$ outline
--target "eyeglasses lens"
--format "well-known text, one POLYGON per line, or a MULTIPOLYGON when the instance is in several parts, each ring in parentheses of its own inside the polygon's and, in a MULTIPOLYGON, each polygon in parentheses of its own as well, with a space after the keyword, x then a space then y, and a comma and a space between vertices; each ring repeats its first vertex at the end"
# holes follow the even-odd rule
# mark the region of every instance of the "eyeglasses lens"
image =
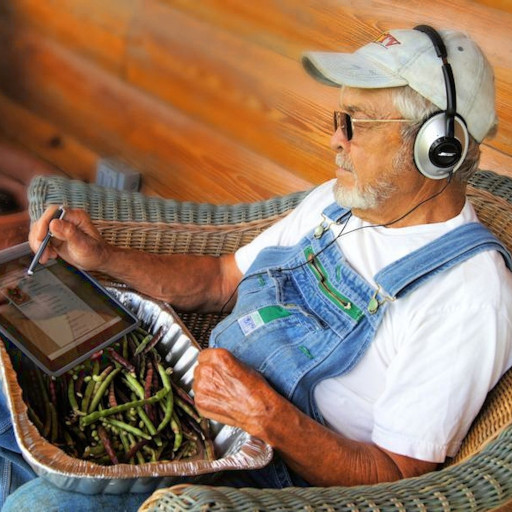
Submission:
POLYGON ((334 124, 334 129, 336 132, 339 127, 342 131, 345 138, 349 141, 352 139, 353 132, 352 129, 352 123, 350 115, 347 113, 339 111, 334 111, 334 118, 333 116, 334 124))

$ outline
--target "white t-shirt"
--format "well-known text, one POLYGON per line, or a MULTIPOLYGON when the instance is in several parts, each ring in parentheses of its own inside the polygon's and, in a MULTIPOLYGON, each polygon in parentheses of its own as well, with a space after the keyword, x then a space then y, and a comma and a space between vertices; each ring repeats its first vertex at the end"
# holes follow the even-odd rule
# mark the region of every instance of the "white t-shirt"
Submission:
MULTIPOLYGON (((441 462, 448 456, 454 455, 489 391, 512 364, 512 273, 507 270, 501 255, 494 251, 485 251, 434 277, 405 297, 390 303, 372 344, 358 365, 346 375, 321 381, 315 389, 316 402, 328 426, 349 438, 374 443, 393 452, 423 460, 441 462)), ((355 216, 351 217, 338 242, 350 264, 370 283, 375 286, 373 276, 383 267, 460 225, 477 220, 473 207, 468 200, 460 214, 446 222, 397 228, 370 227, 362 230, 356 228, 369 225, 355 216)), ((244 274, 262 248, 275 245, 292 246, 308 232, 320 224, 323 210, 334 201, 332 180, 318 187, 290 214, 267 230, 246 246, 239 249, 235 256, 239 268, 244 274)), ((334 226, 336 235, 342 227, 334 226)))

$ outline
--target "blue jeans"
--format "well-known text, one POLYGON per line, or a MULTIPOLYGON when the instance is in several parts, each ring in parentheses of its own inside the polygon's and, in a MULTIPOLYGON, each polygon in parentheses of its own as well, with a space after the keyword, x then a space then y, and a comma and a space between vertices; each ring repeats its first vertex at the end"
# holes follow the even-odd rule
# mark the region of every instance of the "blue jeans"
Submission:
MULTIPOLYGON (((91 495, 61 490, 41 477, 36 477, 23 485, 7 498, 1 512, 97 512, 101 511, 136 512, 145 500, 152 494, 150 493, 100 494, 91 495)), ((192 479, 190 483, 209 485, 218 485, 241 488, 246 487, 260 488, 272 487, 277 475, 273 475, 275 465, 271 465, 261 470, 249 471, 233 471, 211 475, 206 475, 192 479)))
MULTIPOLYGON (((152 493, 97 494, 91 495, 61 490, 53 485, 43 478, 34 476, 33 479, 22 485, 7 497, 2 512, 94 512, 102 511, 135 512, 152 493)), ((239 488, 246 487, 260 488, 273 487, 275 481, 281 476, 275 474, 275 468, 280 465, 272 464, 260 470, 234 471, 203 476, 190 479, 190 483, 209 485, 219 485, 239 488)))
POLYGON ((35 477, 34 472, 22 457, 15 438, 9 412, 4 395, 0 390, 0 492, 0 507, 2 507, 7 496, 17 488, 35 477))

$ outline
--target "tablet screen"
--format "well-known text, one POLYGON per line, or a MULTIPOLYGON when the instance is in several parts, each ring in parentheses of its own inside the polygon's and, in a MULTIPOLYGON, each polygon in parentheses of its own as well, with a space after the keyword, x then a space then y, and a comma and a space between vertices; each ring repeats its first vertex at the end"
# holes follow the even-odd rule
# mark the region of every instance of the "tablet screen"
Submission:
POLYGON ((60 259, 52 260, 45 265, 38 265, 30 277, 26 273, 32 257, 27 244, 22 245, 17 252, 12 250, 0 252, 0 331, 48 373, 58 376, 95 352, 111 343, 137 326, 137 318, 116 300, 96 281, 88 274, 79 270, 60 259))

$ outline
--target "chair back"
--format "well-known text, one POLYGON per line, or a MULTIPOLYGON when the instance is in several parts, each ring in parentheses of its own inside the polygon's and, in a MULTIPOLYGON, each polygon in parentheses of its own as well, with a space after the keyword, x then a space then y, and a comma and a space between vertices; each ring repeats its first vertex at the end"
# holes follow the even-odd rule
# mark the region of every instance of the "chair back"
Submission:
MULTIPOLYGON (((467 194, 476 211, 479 218, 506 246, 512 253, 512 180, 506 177, 482 172, 477 174, 469 186, 467 194)), ((475 419, 456 456, 445 463, 445 467, 462 462, 481 450, 487 444, 494 439, 508 426, 512 423, 512 369, 505 373, 496 386, 492 389, 479 413, 475 419)))

